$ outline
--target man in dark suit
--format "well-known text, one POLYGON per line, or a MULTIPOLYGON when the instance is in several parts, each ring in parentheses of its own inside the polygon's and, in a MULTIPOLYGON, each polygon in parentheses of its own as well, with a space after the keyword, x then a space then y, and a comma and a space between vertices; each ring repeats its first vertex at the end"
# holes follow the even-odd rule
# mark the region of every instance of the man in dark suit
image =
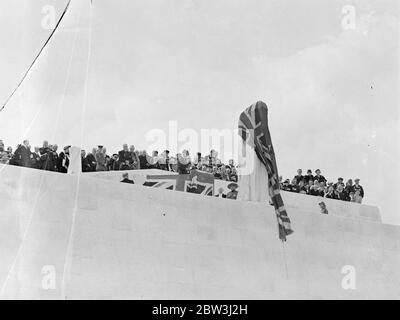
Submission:
POLYGON ((121 180, 121 182, 126 183, 134 184, 134 181, 129 179, 129 177, 128 173, 124 173, 122 176, 123 180, 121 180))
POLYGON ((88 160, 86 156, 86 152, 85 150, 81 150, 81 160, 82 172, 89 172, 91 171, 91 167, 88 160))
POLYGON ((123 144, 123 150, 119 151, 118 154, 119 159, 120 163, 125 163, 126 160, 131 161, 131 154, 128 148, 128 146, 127 144, 123 144))
POLYGON ((31 154, 29 142, 28 140, 24 140, 22 145, 20 145, 19 152, 18 151, 19 158, 19 162, 21 166, 26 167, 30 167, 30 156, 31 154))
POLYGON ((71 146, 68 146, 64 147, 64 149, 65 150, 59 153, 57 165, 58 169, 59 172, 66 173, 68 172, 69 160, 69 150, 71 146))

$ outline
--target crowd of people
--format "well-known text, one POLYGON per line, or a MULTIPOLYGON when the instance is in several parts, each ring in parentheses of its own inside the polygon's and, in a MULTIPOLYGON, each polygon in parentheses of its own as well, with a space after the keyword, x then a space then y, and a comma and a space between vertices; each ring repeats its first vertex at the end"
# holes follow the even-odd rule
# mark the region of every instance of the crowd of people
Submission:
MULTIPOLYGON (((169 150, 165 150, 160 154, 154 150, 150 156, 145 150, 139 151, 132 145, 123 144, 122 149, 116 153, 108 155, 105 147, 101 145, 87 153, 81 149, 82 172, 149 169, 157 169, 185 174, 189 174, 194 169, 204 171, 214 175, 215 179, 233 182, 235 185, 238 181, 237 168, 232 158, 226 165, 218 158, 218 151, 211 150, 209 154, 204 156, 199 151, 193 158, 187 149, 179 153, 171 156, 169 150)), ((346 184, 341 176, 336 183, 328 182, 319 169, 315 170, 315 176, 309 168, 306 175, 302 175, 302 170, 298 169, 297 173, 292 180, 280 178, 281 190, 340 200, 361 203, 364 196, 364 188, 359 184, 360 178, 353 181, 349 179, 346 184)), ((71 146, 65 146, 62 151, 58 153, 58 146, 44 141, 42 147, 34 147, 33 152, 28 140, 24 140, 22 144, 18 145, 14 152, 11 147, 5 148, 4 143, 0 139, 0 163, 66 173, 68 169, 70 158, 69 151, 71 146)))
POLYGON ((302 169, 298 169, 296 174, 292 180, 288 179, 284 180, 280 177, 281 190, 305 194, 339 200, 361 203, 364 196, 364 188, 359 184, 360 180, 359 178, 354 179, 354 184, 352 179, 348 179, 345 184, 343 177, 339 177, 336 182, 328 182, 319 169, 315 170, 315 175, 313 175, 312 170, 308 168, 306 176, 302 174, 302 169))

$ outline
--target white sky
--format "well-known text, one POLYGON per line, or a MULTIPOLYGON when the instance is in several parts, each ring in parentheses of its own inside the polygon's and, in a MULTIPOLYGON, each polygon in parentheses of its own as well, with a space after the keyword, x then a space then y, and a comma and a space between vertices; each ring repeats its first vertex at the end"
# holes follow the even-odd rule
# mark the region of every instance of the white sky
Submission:
MULTIPOLYGON (((400 224, 400 206, 398 182, 400 178, 399 117, 399 30, 400 14, 398 1, 356 1, 308 0, 304 1, 228 0, 160 0, 144 1, 116 0, 95 0, 92 9, 92 45, 88 86, 88 101, 82 123, 82 113, 88 49, 89 0, 72 0, 72 5, 59 30, 15 97, 0 115, 0 139, 14 147, 26 136, 34 147, 46 139, 61 146, 68 144, 82 144, 88 150, 96 144, 104 144, 110 153, 119 150, 124 142, 135 145, 139 149, 147 148, 152 143, 145 138, 154 129, 168 130, 169 121, 177 121, 178 131, 192 129, 199 133, 201 129, 235 129, 241 111, 257 100, 264 100, 269 107, 271 132, 281 175, 292 178, 298 168, 305 170, 319 168, 328 179, 334 181, 340 176, 346 179, 359 177, 366 192, 365 202, 379 205, 385 222, 400 224), (356 29, 346 30, 342 27, 343 5, 353 5, 356 11, 356 29)), ((67 0, 1 0, 0 5, 0 102, 4 101, 30 63, 50 32, 42 27, 44 6, 54 5, 58 18, 67 0)))

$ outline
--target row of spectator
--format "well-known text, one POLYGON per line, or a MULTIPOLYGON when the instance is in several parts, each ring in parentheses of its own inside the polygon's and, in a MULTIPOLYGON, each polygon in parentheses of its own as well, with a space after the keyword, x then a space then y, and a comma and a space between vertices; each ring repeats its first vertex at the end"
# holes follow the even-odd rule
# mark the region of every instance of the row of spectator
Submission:
POLYGON ((315 170, 315 175, 313 175, 311 169, 308 169, 306 175, 302 175, 302 169, 298 169, 297 173, 291 181, 289 179, 283 180, 281 176, 280 179, 281 189, 285 191, 300 193, 334 199, 353 202, 362 203, 362 199, 364 198, 364 188, 359 184, 360 180, 359 178, 354 179, 354 184, 352 179, 348 179, 346 183, 344 183, 344 179, 341 177, 338 178, 336 183, 328 182, 319 169, 315 170))
MULTIPOLYGON (((149 169, 158 169, 186 174, 195 169, 211 173, 217 179, 234 182, 238 182, 237 170, 233 160, 229 160, 229 164, 223 164, 219 158, 217 151, 211 150, 209 155, 204 156, 199 152, 192 158, 186 149, 172 157, 167 149, 160 154, 154 150, 150 156, 146 151, 137 151, 133 145, 124 144, 119 152, 109 156, 105 147, 100 145, 87 154, 85 150, 81 150, 82 172, 101 171, 149 169)), ((353 183, 351 178, 345 184, 340 177, 336 183, 328 182, 319 169, 315 170, 315 176, 309 168, 306 175, 302 175, 302 169, 298 169, 297 173, 292 180, 280 178, 281 189, 285 191, 294 192, 340 200, 361 203, 364 196, 364 189, 359 183, 360 179, 355 179, 353 183)), ((5 149, 3 141, 0 139, 0 163, 9 164, 39 169, 66 173, 69 165, 69 146, 64 147, 60 153, 56 144, 51 145, 45 140, 42 147, 35 147, 33 152, 28 140, 24 140, 22 144, 18 145, 14 153, 11 147, 5 149)))
MULTIPOLYGON (((151 169, 158 169, 185 174, 189 173, 193 169, 201 170, 213 174, 216 179, 237 182, 237 170, 232 159, 227 165, 223 164, 218 158, 218 154, 215 150, 211 150, 209 155, 203 157, 199 151, 193 159, 187 150, 170 157, 169 150, 165 150, 160 154, 154 150, 150 156, 146 151, 139 151, 132 145, 124 144, 119 152, 109 156, 105 147, 101 145, 86 154, 86 150, 81 150, 82 172, 124 170, 151 169)), ((57 151, 59 147, 55 144, 50 144, 45 140, 42 147, 34 147, 33 152, 28 140, 24 140, 22 144, 18 145, 14 153, 11 147, 4 149, 4 144, 0 139, 0 163, 9 164, 45 170, 61 172, 67 172, 69 164, 69 152, 70 146, 66 146, 59 154, 57 151)))

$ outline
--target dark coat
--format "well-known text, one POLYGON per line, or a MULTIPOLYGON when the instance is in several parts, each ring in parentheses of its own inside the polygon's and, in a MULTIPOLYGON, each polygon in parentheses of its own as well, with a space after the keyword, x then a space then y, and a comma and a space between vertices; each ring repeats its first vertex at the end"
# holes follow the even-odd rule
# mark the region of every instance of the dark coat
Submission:
POLYGON ((127 178, 123 178, 125 179, 121 180, 122 183, 127 183, 134 184, 134 181, 127 178))

